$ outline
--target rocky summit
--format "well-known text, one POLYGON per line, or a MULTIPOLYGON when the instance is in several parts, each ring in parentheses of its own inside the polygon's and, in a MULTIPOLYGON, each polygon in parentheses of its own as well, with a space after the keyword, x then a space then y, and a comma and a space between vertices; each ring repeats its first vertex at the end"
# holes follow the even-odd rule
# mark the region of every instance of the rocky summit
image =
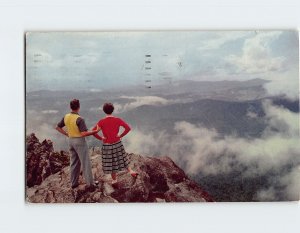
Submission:
POLYGON ((27 149, 26 158, 26 183, 27 187, 31 187, 35 185, 40 185, 47 177, 60 171, 64 167, 68 166, 70 162, 69 161, 69 154, 63 151, 59 152, 54 152, 53 143, 49 140, 45 140, 40 143, 37 137, 33 133, 26 137, 26 151, 27 149))
POLYGON ((118 173, 117 183, 112 184, 110 176, 103 173, 101 165, 101 151, 98 147, 91 150, 90 155, 92 166, 92 171, 95 178, 99 183, 96 187, 92 188, 85 186, 84 177, 80 176, 80 185, 75 189, 71 189, 70 184, 70 173, 68 153, 64 152, 54 152, 52 142, 47 140, 40 143, 33 133, 27 139, 27 152, 26 163, 27 177, 26 198, 28 202, 35 203, 66 203, 83 202, 87 203, 108 202, 202 202, 213 201, 209 194, 200 188, 198 184, 188 178, 186 174, 167 156, 161 157, 155 157, 143 156, 131 153, 129 156, 131 161, 130 167, 138 172, 138 177, 133 177, 126 171, 118 173))

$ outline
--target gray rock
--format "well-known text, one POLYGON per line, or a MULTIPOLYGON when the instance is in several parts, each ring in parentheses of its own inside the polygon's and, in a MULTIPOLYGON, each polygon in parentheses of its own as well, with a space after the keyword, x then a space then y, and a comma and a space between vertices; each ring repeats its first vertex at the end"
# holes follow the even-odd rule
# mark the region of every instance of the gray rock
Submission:
POLYGON ((46 139, 41 145, 35 135, 30 135, 31 140, 27 140, 27 165, 31 170, 37 163, 41 169, 40 175, 35 177, 27 175, 27 179, 36 181, 31 183, 27 182, 26 194, 28 202, 37 203, 54 203, 95 202, 100 203, 107 202, 111 203, 122 202, 200 202, 213 201, 211 197, 194 182, 187 177, 182 169, 180 169, 168 156, 160 157, 148 157, 135 154, 129 154, 131 162, 129 166, 138 173, 138 177, 133 177, 126 171, 118 173, 117 183, 112 185, 110 176, 103 173, 101 165, 101 155, 98 150, 91 151, 91 161, 94 178, 99 181, 99 185, 92 190, 87 187, 81 175, 79 181, 80 185, 77 188, 72 190, 70 186, 70 170, 65 160, 58 160, 57 157, 61 155, 68 155, 64 152, 59 153, 53 151, 53 145, 46 139), (40 156, 37 155, 37 151, 40 151, 40 156), (51 168, 51 164, 57 169, 51 168), (35 163, 35 159, 40 162, 35 163), (58 166, 58 161, 62 161, 58 166), (51 155, 55 157, 51 159, 51 155), (50 173, 55 170, 55 173, 50 173), (49 173, 49 166, 51 172, 49 173))

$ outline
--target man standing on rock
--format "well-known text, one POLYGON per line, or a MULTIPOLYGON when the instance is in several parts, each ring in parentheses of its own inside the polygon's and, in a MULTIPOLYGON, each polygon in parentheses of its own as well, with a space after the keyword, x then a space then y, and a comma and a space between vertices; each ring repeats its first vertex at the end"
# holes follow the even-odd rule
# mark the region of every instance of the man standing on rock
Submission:
POLYGON ((61 133, 69 138, 70 163, 71 175, 71 187, 76 188, 79 184, 79 179, 81 164, 82 167, 84 178, 89 188, 93 189, 95 186, 91 168, 91 163, 89 158, 88 149, 87 143, 85 139, 86 136, 94 135, 100 131, 99 127, 91 131, 88 131, 84 120, 79 114, 80 107, 80 103, 78 99, 73 99, 70 103, 71 112, 65 115, 61 121, 57 124, 56 129, 61 133), (66 125, 67 131, 63 129, 66 125))

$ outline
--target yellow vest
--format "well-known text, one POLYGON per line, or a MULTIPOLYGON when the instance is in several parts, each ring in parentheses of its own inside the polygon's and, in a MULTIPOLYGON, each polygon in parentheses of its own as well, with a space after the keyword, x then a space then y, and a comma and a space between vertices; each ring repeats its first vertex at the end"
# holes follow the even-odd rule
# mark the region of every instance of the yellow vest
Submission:
POLYGON ((76 123, 77 120, 80 116, 77 114, 69 113, 65 115, 64 120, 65 126, 67 127, 68 131, 68 136, 72 138, 75 137, 82 137, 78 127, 76 123))

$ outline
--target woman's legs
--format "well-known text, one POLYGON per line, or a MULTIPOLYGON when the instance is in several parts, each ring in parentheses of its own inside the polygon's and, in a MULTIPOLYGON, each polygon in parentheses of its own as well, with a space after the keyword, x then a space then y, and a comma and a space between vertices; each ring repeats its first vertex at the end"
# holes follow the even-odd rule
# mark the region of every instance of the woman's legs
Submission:
POLYGON ((135 177, 139 174, 133 170, 129 167, 127 169, 130 174, 132 177, 135 177))
MULTIPOLYGON (((133 170, 129 167, 127 168, 128 174, 129 172, 131 176, 135 177, 139 174, 137 172, 133 170)), ((115 181, 117 180, 117 173, 111 173, 112 180, 115 181)))
POLYGON ((111 186, 112 184, 114 188, 115 186, 113 185, 117 185, 117 173, 111 173, 111 179, 112 177, 111 186))
POLYGON ((111 173, 111 176, 113 180, 116 180, 117 178, 117 173, 111 173))

